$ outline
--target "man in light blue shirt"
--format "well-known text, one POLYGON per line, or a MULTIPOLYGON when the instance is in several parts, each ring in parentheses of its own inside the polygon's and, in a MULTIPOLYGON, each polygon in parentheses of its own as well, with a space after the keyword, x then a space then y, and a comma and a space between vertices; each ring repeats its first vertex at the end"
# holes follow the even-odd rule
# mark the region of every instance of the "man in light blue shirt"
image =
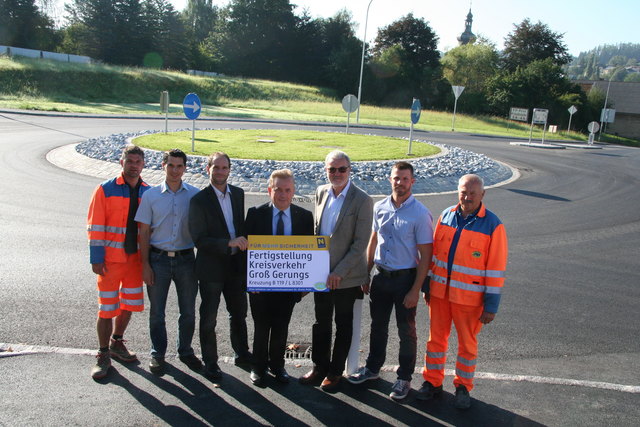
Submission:
POLYGON ((165 321, 165 309, 171 280, 175 283, 179 307, 177 348, 180 360, 193 370, 200 370, 203 364, 195 355, 191 345, 195 327, 195 302, 198 290, 198 284, 194 273, 195 258, 193 249, 194 245, 188 226, 188 218, 190 199, 200 190, 182 181, 182 177, 186 169, 187 156, 177 148, 164 153, 162 164, 166 177, 163 183, 147 191, 142 199, 135 218, 140 225, 140 247, 143 266, 143 278, 146 284, 150 303, 150 337, 152 343, 150 369, 153 373, 161 374, 165 366, 165 355, 167 348, 167 335, 165 321))
POLYGON ((365 292, 370 294, 371 327, 370 338, 370 350, 365 366, 353 375, 347 377, 349 381, 356 384, 379 378, 379 372, 385 361, 388 331, 391 312, 395 308, 398 333, 400 340, 397 379, 389 396, 395 400, 405 399, 411 389, 410 382, 415 368, 417 349, 417 340, 415 319, 418 300, 422 285, 427 275, 432 254, 433 240, 433 222, 431 212, 410 194, 414 179, 412 165, 406 162, 397 162, 392 169, 390 179, 392 187, 392 195, 374 204, 373 229, 367 250, 368 266, 370 270, 375 265, 377 270, 370 285, 363 287, 365 292))

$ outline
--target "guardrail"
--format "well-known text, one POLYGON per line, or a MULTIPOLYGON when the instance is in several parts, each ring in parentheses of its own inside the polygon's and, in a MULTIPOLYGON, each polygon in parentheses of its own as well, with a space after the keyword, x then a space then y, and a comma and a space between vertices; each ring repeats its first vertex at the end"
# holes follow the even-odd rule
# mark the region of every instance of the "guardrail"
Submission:
POLYGON ((19 56, 33 58, 48 59, 63 62, 85 63, 89 63, 93 62, 91 57, 71 54, 52 52, 30 49, 8 46, 0 46, 0 55, 13 56, 19 56))

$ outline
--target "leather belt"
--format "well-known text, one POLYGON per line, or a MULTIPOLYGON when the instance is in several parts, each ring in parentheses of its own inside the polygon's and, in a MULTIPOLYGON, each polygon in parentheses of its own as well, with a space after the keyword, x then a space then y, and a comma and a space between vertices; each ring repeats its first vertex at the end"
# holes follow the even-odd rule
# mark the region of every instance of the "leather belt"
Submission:
POLYGON ((380 274, 381 274, 385 277, 396 277, 403 276, 415 273, 416 272, 416 268, 403 269, 397 270, 387 270, 381 267, 376 265, 376 268, 380 274))
POLYGON ((151 251, 155 253, 158 253, 162 255, 166 255, 169 257, 183 256, 188 255, 193 253, 193 248, 186 249, 177 251, 165 251, 154 247, 150 247, 151 251))

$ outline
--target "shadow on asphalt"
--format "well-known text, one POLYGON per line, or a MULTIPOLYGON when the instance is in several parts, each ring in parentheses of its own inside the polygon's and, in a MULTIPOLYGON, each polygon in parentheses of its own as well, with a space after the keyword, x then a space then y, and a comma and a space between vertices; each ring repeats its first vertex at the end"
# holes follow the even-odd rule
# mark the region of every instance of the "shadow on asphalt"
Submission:
POLYGON ((551 200, 559 201, 570 202, 571 200, 561 197, 548 194, 531 191, 526 190, 512 189, 506 188, 506 190, 523 195, 533 197, 541 198, 551 200))
POLYGON ((415 389, 403 402, 395 402, 388 397, 392 384, 384 379, 361 385, 352 385, 344 379, 336 393, 325 393, 317 387, 299 385, 294 377, 289 385, 277 383, 273 377, 267 377, 265 387, 258 388, 238 379, 233 375, 249 375, 244 371, 235 368, 232 374, 225 372, 222 380, 214 384, 198 373, 183 371, 168 362, 164 376, 154 375, 137 365, 123 364, 119 366, 145 379, 163 392, 179 400, 190 412, 175 405, 167 405, 152 392, 141 390, 113 367, 107 382, 121 387, 149 411, 170 425, 227 425, 242 426, 265 425, 250 414, 255 414, 270 425, 283 426, 313 425, 346 426, 364 426, 397 425, 422 426, 450 424, 458 426, 541 426, 541 424, 501 408, 473 399, 472 409, 460 411, 453 407, 453 395, 445 391, 440 397, 428 402, 415 400, 415 389))

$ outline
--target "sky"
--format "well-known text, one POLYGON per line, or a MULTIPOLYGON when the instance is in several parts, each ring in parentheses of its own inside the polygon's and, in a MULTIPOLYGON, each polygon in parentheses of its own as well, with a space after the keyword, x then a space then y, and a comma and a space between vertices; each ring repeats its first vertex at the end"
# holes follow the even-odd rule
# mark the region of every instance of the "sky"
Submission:
MULTIPOLYGON (((296 14, 300 15, 305 8, 312 17, 330 17, 343 8, 349 9, 357 25, 357 37, 363 39, 367 6, 371 1, 366 38, 370 42, 375 38, 378 28, 386 26, 405 15, 412 12, 414 16, 426 20, 439 38, 438 48, 444 52, 458 45, 457 38, 464 30, 464 22, 470 6, 473 14, 472 32, 477 35, 481 35, 494 42, 499 49, 503 48, 504 39, 523 19, 528 18, 534 23, 540 21, 557 33, 562 33, 570 54, 577 56, 581 52, 589 51, 599 45, 625 43, 640 43, 640 32, 637 28, 640 21, 640 1, 634 0, 472 0, 356 0, 289 0, 297 6, 296 14)), ((188 0, 171 0, 176 10, 183 10, 188 0)), ((212 0, 215 5, 222 6, 228 4, 229 0, 212 0)))

